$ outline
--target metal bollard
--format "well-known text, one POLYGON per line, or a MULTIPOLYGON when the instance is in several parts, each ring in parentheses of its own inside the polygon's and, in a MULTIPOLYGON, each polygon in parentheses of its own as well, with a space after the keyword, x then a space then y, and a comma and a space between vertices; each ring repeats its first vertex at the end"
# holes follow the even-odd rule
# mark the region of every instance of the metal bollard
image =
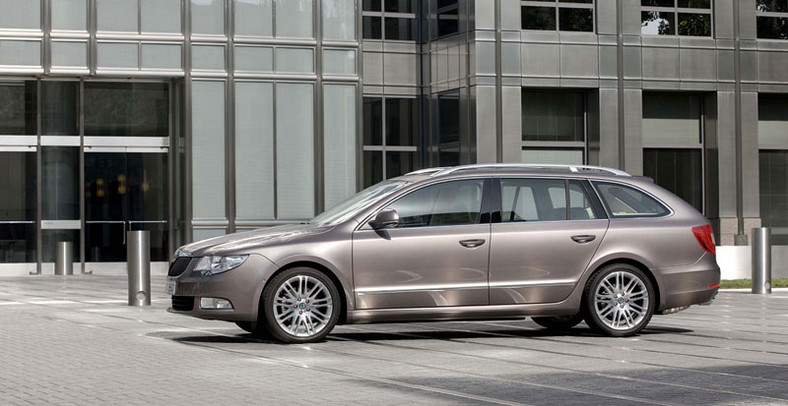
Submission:
POLYGON ((753 239, 752 244, 752 294, 771 294, 771 256, 770 227, 752 228, 753 239))
POLYGON ((55 266, 55 275, 73 275, 73 245, 71 241, 58 241, 56 245, 55 266))
POLYGON ((128 306, 150 306, 151 302, 150 295, 150 242, 149 231, 145 230, 127 231, 127 264, 128 286, 128 306))

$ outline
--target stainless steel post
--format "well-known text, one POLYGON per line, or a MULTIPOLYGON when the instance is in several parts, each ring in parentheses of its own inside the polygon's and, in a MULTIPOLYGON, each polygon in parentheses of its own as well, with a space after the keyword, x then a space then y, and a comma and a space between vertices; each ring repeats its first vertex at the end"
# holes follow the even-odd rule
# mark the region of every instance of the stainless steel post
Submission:
POLYGON ((757 294, 771 294, 771 256, 770 227, 752 228, 753 239, 752 244, 752 293, 757 294))
POLYGON ((55 266, 55 275, 73 275, 73 243, 70 241, 58 241, 56 245, 55 266))
POLYGON ((148 306, 151 304, 150 293, 150 242, 149 231, 145 230, 127 231, 127 263, 128 285, 128 306, 148 306))

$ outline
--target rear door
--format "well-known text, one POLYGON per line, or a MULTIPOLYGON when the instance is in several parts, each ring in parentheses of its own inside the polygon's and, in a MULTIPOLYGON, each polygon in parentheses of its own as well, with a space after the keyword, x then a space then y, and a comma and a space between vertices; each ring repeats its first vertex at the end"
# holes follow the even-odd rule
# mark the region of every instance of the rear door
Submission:
POLYGON ((568 296, 596 251, 607 230, 609 222, 601 206, 586 181, 555 178, 503 178, 498 181, 501 201, 501 221, 492 224, 490 262, 490 304, 522 304, 559 302, 568 296))

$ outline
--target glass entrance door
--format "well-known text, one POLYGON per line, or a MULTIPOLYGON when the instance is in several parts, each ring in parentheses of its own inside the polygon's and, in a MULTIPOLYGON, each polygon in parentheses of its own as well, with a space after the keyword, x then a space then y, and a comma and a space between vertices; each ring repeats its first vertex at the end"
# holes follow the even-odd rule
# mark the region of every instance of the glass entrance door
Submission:
POLYGON ((163 149, 159 152, 135 152, 130 148, 123 152, 109 151, 85 152, 84 159, 85 211, 85 262, 126 262, 126 231, 147 230, 150 232, 151 261, 167 261, 169 256, 168 237, 168 201, 167 150, 163 149))

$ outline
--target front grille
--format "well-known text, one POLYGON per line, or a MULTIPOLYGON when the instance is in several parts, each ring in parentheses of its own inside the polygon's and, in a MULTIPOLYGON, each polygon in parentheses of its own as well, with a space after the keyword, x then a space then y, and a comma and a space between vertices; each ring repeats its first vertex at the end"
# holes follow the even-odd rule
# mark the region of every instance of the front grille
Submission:
POLYGON ((192 296, 172 296, 172 309, 178 311, 192 311, 194 307, 194 302, 195 298, 192 296))
POLYGON ((181 275, 187 268, 191 260, 191 257, 179 257, 172 263, 169 269, 168 275, 174 277, 181 275))

